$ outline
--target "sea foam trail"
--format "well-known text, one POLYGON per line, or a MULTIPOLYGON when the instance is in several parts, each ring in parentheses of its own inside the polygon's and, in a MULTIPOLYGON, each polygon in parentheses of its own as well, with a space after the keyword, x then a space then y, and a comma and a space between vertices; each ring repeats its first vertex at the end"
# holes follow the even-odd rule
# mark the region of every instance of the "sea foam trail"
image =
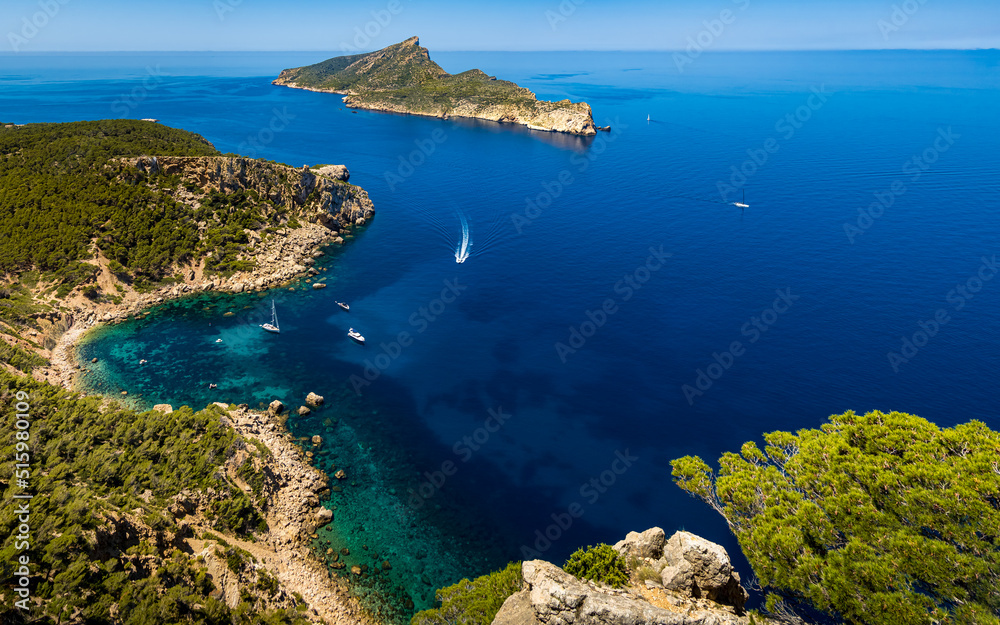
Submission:
POLYGON ((456 262, 460 264, 465 262, 468 258, 470 254, 470 249, 472 245, 470 234, 470 227, 464 214, 459 210, 459 217, 461 222, 462 234, 461 241, 456 250, 455 256, 456 262))

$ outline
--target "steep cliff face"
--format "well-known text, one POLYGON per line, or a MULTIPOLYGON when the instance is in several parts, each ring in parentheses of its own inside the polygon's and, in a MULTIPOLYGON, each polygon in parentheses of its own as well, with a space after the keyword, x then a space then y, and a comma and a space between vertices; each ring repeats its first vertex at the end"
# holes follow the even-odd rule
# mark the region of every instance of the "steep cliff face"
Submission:
MULTIPOLYGON (((307 167, 297 169, 284 165, 242 157, 141 157, 120 161, 123 167, 133 167, 142 172, 159 173, 178 176, 186 183, 192 184, 202 190, 229 193, 242 190, 255 192, 259 197, 291 211, 311 223, 320 223, 331 229, 337 230, 364 222, 374 216, 374 207, 365 189, 347 183, 349 172, 342 166, 312 170, 307 167)), ((181 196, 181 201, 194 199, 181 196)))
POLYGON ((316 91, 345 94, 346 105, 356 108, 439 117, 466 117, 520 124, 534 129, 584 135, 596 134, 591 108, 585 103, 539 101, 534 93, 511 82, 502 80, 475 69, 453 75, 446 72, 430 58, 428 50, 420 46, 417 36, 370 54, 336 57, 314 65, 283 70, 273 84, 316 91))

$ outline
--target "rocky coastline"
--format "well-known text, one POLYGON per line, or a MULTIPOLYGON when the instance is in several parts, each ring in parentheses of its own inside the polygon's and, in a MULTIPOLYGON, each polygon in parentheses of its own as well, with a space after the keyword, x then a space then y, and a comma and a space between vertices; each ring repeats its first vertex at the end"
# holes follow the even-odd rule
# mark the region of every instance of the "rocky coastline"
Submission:
MULTIPOLYGON (((342 245, 373 218, 374 209, 365 191, 347 183, 349 171, 341 165, 298 169, 236 157, 145 157, 122 161, 118 166, 177 175, 205 190, 251 189, 302 208, 299 227, 284 226, 265 237, 253 236, 244 257, 256 268, 223 276, 206 273, 204 260, 195 266, 179 268, 184 280, 142 293, 127 288, 118 303, 94 301, 76 293, 62 301, 64 312, 46 314, 41 338, 54 339, 54 347, 39 352, 50 360, 50 366, 34 370, 33 377, 78 392, 81 369, 74 352, 79 341, 94 328, 135 318, 152 306, 199 293, 235 293, 258 292, 284 285, 294 280, 322 274, 314 267, 325 246, 342 245)), ((270 478, 266 514, 269 530, 252 543, 227 536, 224 541, 251 553, 255 561, 249 569, 262 566, 281 583, 281 589, 269 603, 277 608, 295 605, 290 597, 296 593, 310 606, 306 614, 312 622, 342 625, 370 625, 372 621, 349 594, 344 579, 332 574, 310 548, 317 529, 329 523, 333 513, 320 505, 320 496, 328 492, 329 477, 310 464, 304 452, 293 441, 274 408, 266 412, 226 406, 224 421, 246 440, 255 439, 265 446, 270 455, 259 469, 270 478)), ((212 493, 181 493, 170 510, 188 530, 181 533, 195 555, 200 555, 224 598, 233 607, 240 601, 240 588, 252 585, 256 575, 241 580, 216 553, 218 542, 193 538, 209 530, 212 524, 200 514, 212 501, 212 493)), ((101 271, 97 282, 104 286, 118 284, 105 259, 98 256, 96 262, 101 271)), ((225 465, 231 482, 245 489, 235 472, 245 457, 238 454, 225 465)), ((117 519, 112 527, 124 522, 141 534, 153 532, 136 519, 117 519)), ((155 409, 170 413, 173 407, 162 404, 155 409)))
POLYGON ((594 136, 599 130, 608 131, 611 127, 600 127, 595 124, 590 106, 585 103, 573 103, 568 100, 553 103, 543 102, 554 105, 541 112, 521 110, 506 106, 479 107, 470 102, 458 102, 456 106, 447 110, 421 111, 388 101, 369 101, 360 97, 355 93, 305 86, 278 77, 272 84, 309 91, 341 95, 345 106, 356 109, 443 119, 460 118, 478 119, 500 123, 510 123, 527 127, 531 130, 547 132, 555 132, 585 136, 594 136))

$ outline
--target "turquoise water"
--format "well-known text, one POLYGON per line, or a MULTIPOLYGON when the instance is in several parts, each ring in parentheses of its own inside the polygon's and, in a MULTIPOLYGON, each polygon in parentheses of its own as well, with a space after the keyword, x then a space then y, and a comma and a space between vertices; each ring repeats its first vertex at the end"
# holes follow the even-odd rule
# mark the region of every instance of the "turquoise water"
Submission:
POLYGON ((378 216, 353 242, 323 258, 325 289, 192 298, 157 308, 146 317, 95 333, 81 349, 82 359, 100 358, 90 383, 141 402, 204 405, 214 400, 259 405, 277 398, 296 408, 310 391, 328 397, 325 408, 288 422, 295 436, 327 438, 319 464, 347 472, 328 504, 336 506, 331 545, 349 547, 348 563, 391 562, 390 571, 367 574, 357 592, 390 594, 401 609, 431 605, 434 588, 526 556, 560 560, 581 544, 618 541, 628 530, 686 528, 738 550, 721 519, 671 485, 669 460, 690 453, 713 459, 768 430, 817 427, 830 413, 901 409, 949 426, 975 418, 1000 428, 996 389, 1000 340, 1000 280, 990 279, 998 244, 998 52, 886 52, 870 53, 706 54, 680 74, 669 54, 434 54, 449 72, 474 67, 527 86, 545 99, 586 99, 613 132, 590 139, 543 134, 512 127, 343 110, 338 97, 273 87, 268 83, 280 69, 326 58, 322 54, 177 56, 4 57, 0 120, 22 122, 117 117, 121 111, 201 133, 220 149, 290 163, 345 163, 376 204, 378 216), (283 330, 279 337, 260 332, 274 298, 283 330), (457 264, 464 218, 471 243, 469 259, 457 264), (351 326, 369 338, 365 348, 346 339, 351 326), (263 132, 277 116, 288 121, 279 132, 263 132), (929 325, 939 308, 949 315, 945 325, 929 325), (749 210, 732 206, 745 190, 749 210), (333 300, 351 302, 350 314, 337 309, 333 300))

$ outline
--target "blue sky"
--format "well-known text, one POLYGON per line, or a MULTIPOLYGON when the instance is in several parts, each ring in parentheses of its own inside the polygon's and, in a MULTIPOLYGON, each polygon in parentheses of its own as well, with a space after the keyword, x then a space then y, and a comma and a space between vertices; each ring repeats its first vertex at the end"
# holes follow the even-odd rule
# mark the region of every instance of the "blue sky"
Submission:
POLYGON ((2 0, 2 50, 38 51, 219 50, 371 50, 419 34, 422 44, 434 50, 682 50, 700 36, 715 50, 876 49, 887 48, 1000 48, 1000 2, 993 0, 622 0, 510 0, 486 5, 446 0, 269 1, 250 0, 2 0))

